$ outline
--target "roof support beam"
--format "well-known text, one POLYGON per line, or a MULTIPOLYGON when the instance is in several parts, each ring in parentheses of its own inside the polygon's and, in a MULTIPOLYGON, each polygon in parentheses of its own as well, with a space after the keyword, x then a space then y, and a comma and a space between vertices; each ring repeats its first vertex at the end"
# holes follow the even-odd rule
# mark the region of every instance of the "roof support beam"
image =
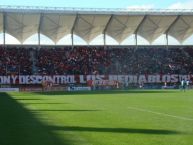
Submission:
POLYGON ((41 12, 39 21, 38 34, 38 44, 40 48, 41 43, 41 39, 40 34, 42 23, 43 14, 41 12))
POLYGON ((109 25, 112 20, 113 16, 113 14, 112 14, 109 19, 103 31, 103 33, 104 39, 103 37, 104 42, 104 46, 106 46, 106 32, 109 25))
POLYGON ((168 33, 175 23, 179 20, 180 16, 179 14, 176 18, 171 24, 165 32, 165 34, 169 34, 168 33))
POLYGON ((138 44, 138 38, 136 33, 135 35, 135 44, 136 48, 138 44))
POLYGON ((135 35, 135 44, 137 49, 138 43, 138 38, 137 40, 138 36, 137 38, 138 33, 137 35, 139 29, 145 20, 146 20, 147 16, 148 15, 145 15, 137 27, 134 33, 135 35))
POLYGON ((137 27, 134 33, 135 34, 137 34, 139 29, 145 20, 146 20, 147 16, 148 15, 145 15, 137 27))
POLYGON ((169 43, 168 36, 168 32, 166 35, 166 48, 168 48, 169 43))
POLYGON ((79 17, 77 13, 76 16, 71 30, 71 36, 72 46, 72 50, 74 46, 74 30, 78 20, 78 16, 79 17))
POLYGON ((5 48, 6 40, 5 34, 6 30, 6 13, 3 13, 3 43, 5 48))
POLYGON ((180 16, 179 14, 176 18, 171 24, 165 32, 166 38, 166 47, 168 48, 169 43, 168 34, 170 30, 172 27, 172 25, 173 27, 175 23, 179 20, 180 16))

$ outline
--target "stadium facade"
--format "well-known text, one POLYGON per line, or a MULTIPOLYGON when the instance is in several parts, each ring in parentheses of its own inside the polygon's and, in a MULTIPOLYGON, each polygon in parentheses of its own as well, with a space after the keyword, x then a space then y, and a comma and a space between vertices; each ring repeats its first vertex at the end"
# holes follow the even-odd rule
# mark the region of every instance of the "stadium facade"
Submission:
POLYGON ((193 51, 192 46, 168 46, 168 36, 172 36, 181 43, 193 34, 193 10, 184 11, 174 10, 139 10, 117 9, 90 9, 56 8, 26 7, 16 7, 0 6, 0 31, 3 32, 4 45, 0 47, 0 84, 5 85, 16 86, 26 89, 26 85, 29 86, 31 91, 34 86, 47 86, 57 84, 67 86, 71 84, 82 86, 87 86, 109 88, 129 87, 129 84, 134 84, 135 87, 144 86, 144 84, 157 84, 161 86, 165 83, 171 84, 175 87, 182 79, 193 80, 193 51), (23 44, 25 40, 34 34, 38 34, 38 44, 31 46, 14 45, 10 46, 6 44, 6 33, 10 34, 23 44), (46 46, 41 45, 41 40, 40 33, 51 39, 56 44, 62 38, 67 35, 71 34, 71 41, 72 45, 68 46, 46 46), (74 34, 85 40, 88 44, 101 33, 103 35, 104 45, 96 46, 78 46, 74 45, 74 34), (138 46, 138 36, 142 37, 151 43, 162 35, 165 35, 167 44, 163 46, 138 46), (115 39, 119 44, 131 35, 135 35, 135 45, 119 46, 106 45, 106 37, 107 35, 115 39))

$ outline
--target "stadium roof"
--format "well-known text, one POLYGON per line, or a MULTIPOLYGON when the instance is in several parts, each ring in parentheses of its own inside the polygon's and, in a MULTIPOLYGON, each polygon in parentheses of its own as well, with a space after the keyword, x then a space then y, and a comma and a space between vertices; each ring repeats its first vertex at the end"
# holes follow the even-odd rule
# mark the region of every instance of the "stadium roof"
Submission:
POLYGON ((53 8, 39 7, 28 7, 18 6, 14 7, 10 6, 0 6, 0 31, 4 33, 8 33, 16 38, 22 43, 28 38, 34 34, 39 33, 43 34, 48 37, 56 43, 63 37, 69 34, 75 34, 79 36, 89 43, 91 41, 96 37, 101 34, 106 34, 110 36, 120 43, 132 34, 136 34, 141 36, 151 43, 156 39, 163 34, 169 35, 175 38, 181 43, 193 34, 193 10, 149 10, 139 9, 135 10, 125 9, 97 9, 65 8, 59 8, 51 7, 53 8))

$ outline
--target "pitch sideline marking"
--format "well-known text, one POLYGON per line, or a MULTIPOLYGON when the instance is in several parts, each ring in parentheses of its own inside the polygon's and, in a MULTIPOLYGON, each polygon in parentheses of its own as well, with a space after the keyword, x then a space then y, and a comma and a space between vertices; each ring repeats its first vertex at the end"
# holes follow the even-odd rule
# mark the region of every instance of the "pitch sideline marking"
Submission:
POLYGON ((180 116, 172 115, 164 113, 153 111, 141 108, 133 107, 128 107, 128 109, 136 110, 139 111, 143 112, 147 112, 159 115, 166 116, 179 119, 184 120, 193 121, 193 118, 189 118, 180 116))

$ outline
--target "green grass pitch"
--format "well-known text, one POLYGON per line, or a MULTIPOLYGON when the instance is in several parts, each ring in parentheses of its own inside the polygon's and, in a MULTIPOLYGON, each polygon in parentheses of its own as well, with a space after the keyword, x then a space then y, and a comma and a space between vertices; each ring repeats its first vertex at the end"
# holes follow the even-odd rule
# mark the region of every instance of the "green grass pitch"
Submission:
POLYGON ((0 145, 193 145, 193 91, 188 89, 185 93, 179 90, 131 90, 127 91, 115 91, 93 92, 73 92, 69 93, 63 92, 37 93, 0 93, 0 145))

